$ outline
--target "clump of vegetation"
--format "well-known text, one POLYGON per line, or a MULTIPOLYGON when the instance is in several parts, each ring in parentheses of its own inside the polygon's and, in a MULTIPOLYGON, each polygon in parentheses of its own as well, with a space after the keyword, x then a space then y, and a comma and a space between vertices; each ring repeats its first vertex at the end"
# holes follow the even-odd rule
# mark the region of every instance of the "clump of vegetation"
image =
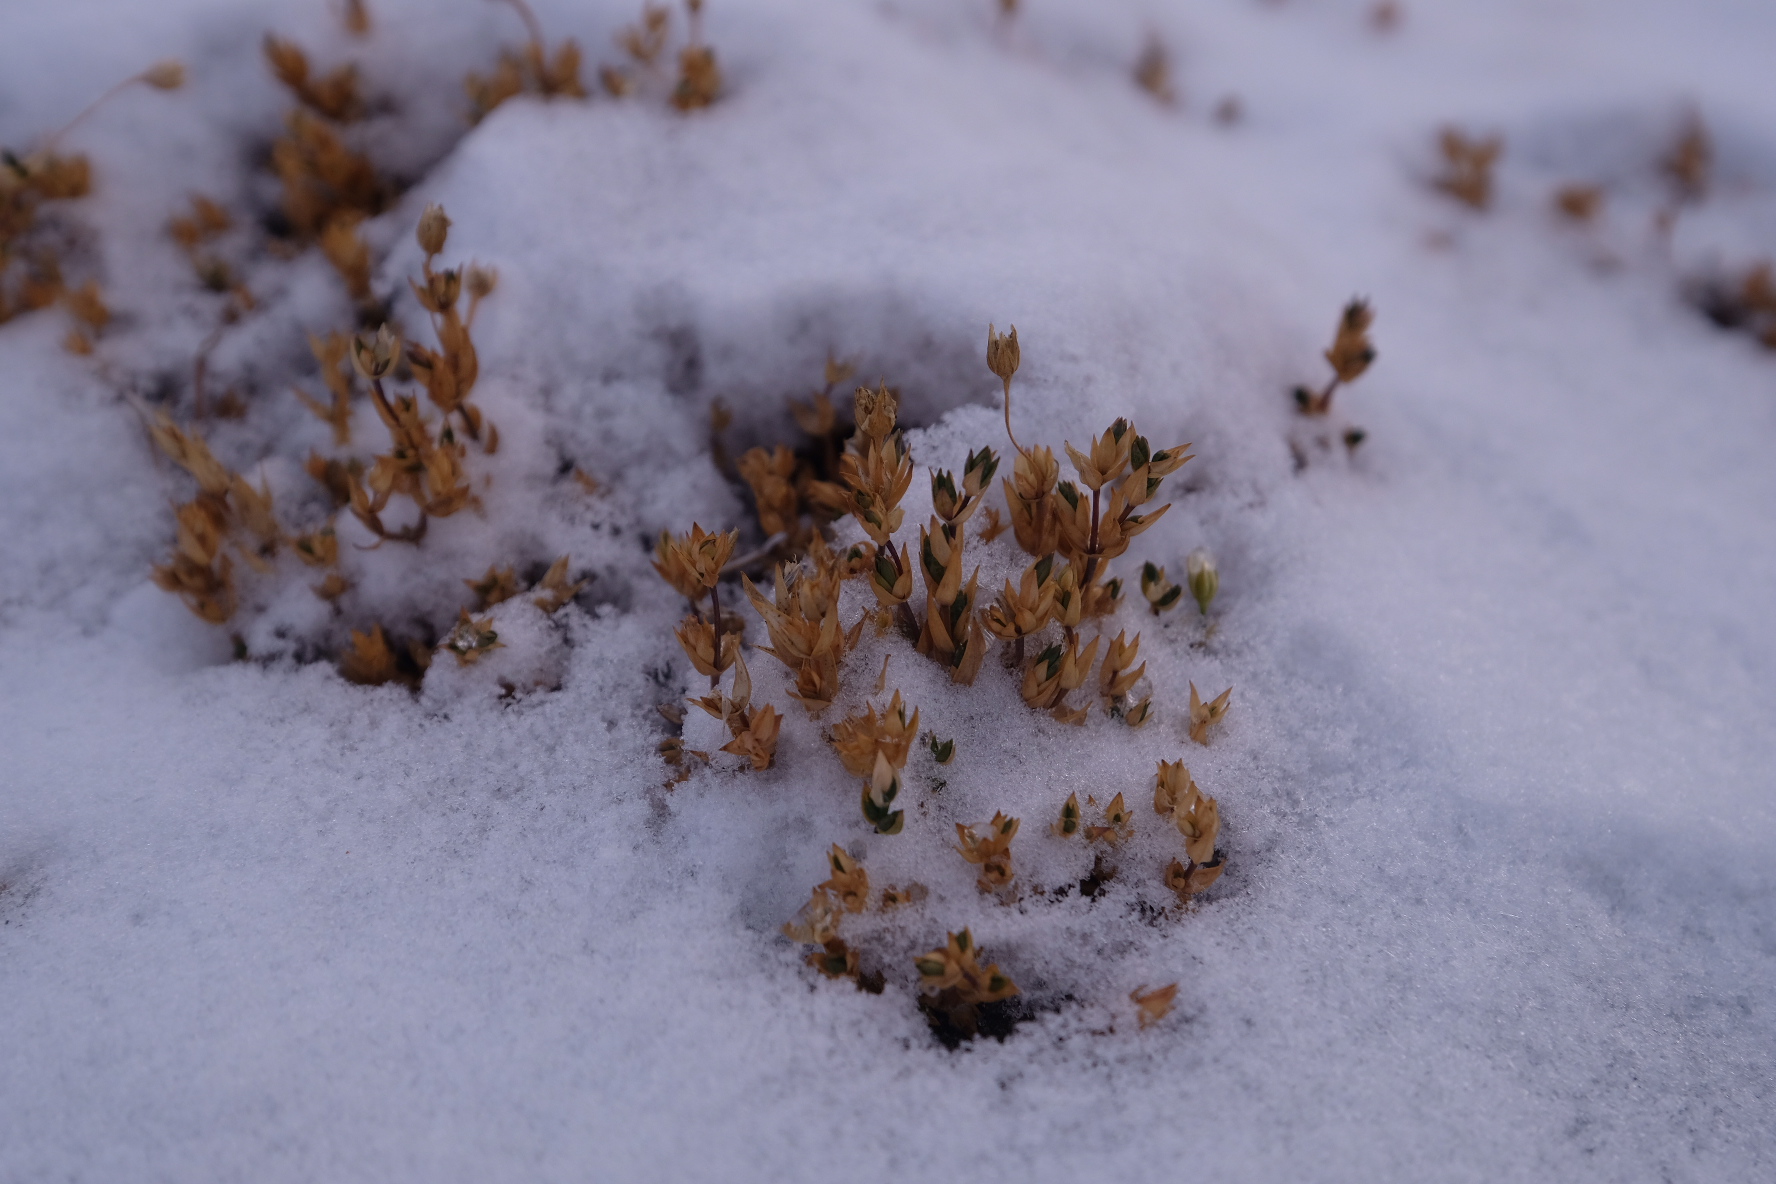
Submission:
POLYGON ((521 49, 502 48, 493 71, 488 76, 470 72, 463 85, 471 103, 470 122, 477 123, 510 98, 527 93, 546 99, 561 98, 586 98, 587 92, 580 78, 582 51, 574 39, 565 39, 552 52, 548 49, 538 20, 525 0, 504 0, 518 13, 529 37, 521 49))
POLYGON ((1471 139, 1456 127, 1445 127, 1438 135, 1438 145, 1444 170, 1432 181, 1436 188, 1476 210, 1484 210, 1489 207, 1493 193, 1493 170, 1503 151, 1505 141, 1497 135, 1471 139))
POLYGON ((948 933, 946 945, 913 959, 924 991, 920 1002, 941 1038, 953 1046, 983 1030, 984 1010, 1020 994, 1016 983, 994 963, 981 968, 972 932, 966 928, 959 933, 948 933))
MULTIPOLYGON (((600 81, 612 97, 624 97, 665 76, 663 68, 671 38, 672 9, 645 1, 639 22, 620 31, 615 42, 629 60, 626 66, 607 66, 600 69, 600 81)), ((669 88, 668 101, 678 110, 687 112, 711 106, 721 95, 723 80, 714 50, 703 41, 702 29, 703 0, 685 0, 687 37, 676 56, 678 71, 669 88)))
POLYGON ((93 352, 95 338, 112 318, 95 279, 71 286, 63 271, 72 235, 56 216, 65 204, 89 195, 93 186, 91 162, 82 154, 60 151, 61 140, 111 98, 138 84, 162 91, 178 90, 185 83, 185 68, 176 61, 164 61, 111 87, 29 151, 17 152, 0 146, 0 325, 22 314, 63 302, 75 324, 63 342, 70 352, 83 355, 93 352))

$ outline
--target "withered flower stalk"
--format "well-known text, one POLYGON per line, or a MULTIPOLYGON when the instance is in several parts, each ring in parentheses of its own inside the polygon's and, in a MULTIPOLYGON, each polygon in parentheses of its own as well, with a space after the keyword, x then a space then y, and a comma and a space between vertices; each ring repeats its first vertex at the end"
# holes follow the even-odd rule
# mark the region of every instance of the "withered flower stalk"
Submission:
POLYGON ((1364 373, 1378 355, 1368 334, 1374 320, 1374 314, 1366 299, 1352 298, 1342 311, 1333 342, 1323 355, 1333 370, 1332 377, 1321 391, 1314 392, 1298 386, 1294 391, 1299 409, 1309 416, 1321 416, 1329 412, 1334 393, 1340 385, 1353 382, 1364 373))

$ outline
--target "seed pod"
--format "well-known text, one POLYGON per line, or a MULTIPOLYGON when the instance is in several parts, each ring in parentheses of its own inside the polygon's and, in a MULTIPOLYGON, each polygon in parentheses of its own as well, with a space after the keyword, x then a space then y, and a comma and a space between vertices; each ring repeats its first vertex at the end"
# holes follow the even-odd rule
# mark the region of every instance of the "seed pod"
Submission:
POLYGON ((990 371, 1008 385, 1019 367, 1021 361, 1016 327, 1012 325, 1008 334, 997 334, 994 326, 990 325, 987 347, 987 364, 990 371))
POLYGON ((451 222, 441 205, 433 203, 426 206, 419 221, 416 236, 419 244, 428 257, 438 255, 444 248, 451 222))

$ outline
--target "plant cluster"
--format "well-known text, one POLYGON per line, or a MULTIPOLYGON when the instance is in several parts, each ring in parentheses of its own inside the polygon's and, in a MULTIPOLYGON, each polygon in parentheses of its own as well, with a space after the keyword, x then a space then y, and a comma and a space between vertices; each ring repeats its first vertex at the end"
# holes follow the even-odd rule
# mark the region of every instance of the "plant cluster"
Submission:
POLYGON ((1444 170, 1432 181, 1435 187, 1476 210, 1484 210, 1490 206, 1493 192, 1493 170, 1503 151, 1505 141, 1497 135, 1471 139, 1457 127, 1445 127, 1438 135, 1438 146, 1444 170))
POLYGON ((470 72, 463 85, 471 104, 470 123, 477 123, 510 98, 523 94, 532 94, 545 99, 588 97, 580 78, 582 52, 576 40, 566 39, 552 52, 548 49, 538 20, 525 0, 505 0, 517 12, 529 36, 521 49, 501 48, 495 68, 487 75, 470 72))
POLYGON ((91 354, 96 336, 110 322, 111 314, 94 279, 73 286, 64 274, 71 236, 55 214, 66 204, 89 195, 93 184, 91 162, 82 154, 62 151, 58 145, 72 130, 108 100, 138 83, 163 92, 181 88, 186 80, 183 66, 176 61, 165 61, 110 88, 32 150, 16 152, 0 146, 0 325, 22 314, 63 302, 75 324, 63 342, 71 353, 91 354))
MULTIPOLYGON (((623 97, 665 80, 664 63, 675 55, 668 54, 672 31, 672 9, 645 0, 639 22, 620 31, 614 40, 629 61, 626 65, 601 67, 600 82, 612 97, 623 97)), ((711 106, 720 95, 723 81, 714 50, 704 42, 701 29, 703 0, 685 0, 687 34, 675 56, 678 69, 668 88, 668 101, 678 110, 687 112, 711 106)))
MULTIPOLYGON (((741 625, 720 607, 723 582, 736 582, 764 624, 770 653, 790 674, 790 695, 818 718, 839 694, 845 658, 863 644, 865 624, 874 619, 878 638, 897 634, 964 687, 979 678, 992 637, 1007 643, 1005 656, 1024 702, 1060 722, 1079 725, 1099 698, 1112 718, 1138 728, 1154 715, 1152 698, 1137 693, 1146 676, 1139 634, 1089 627, 1116 612, 1123 589, 1110 567, 1170 506, 1151 507, 1165 479, 1190 459, 1187 446, 1157 449, 1123 418, 1081 447, 1062 444, 1074 476, 1066 480, 1051 448, 1023 446, 1011 431, 1010 387, 1022 359, 1017 334, 988 330, 987 363, 1004 385, 1006 428, 1017 458, 1005 478, 992 448, 970 449, 960 471, 931 471, 932 513, 912 543, 902 503, 913 481, 913 458, 899 420, 899 394, 884 382, 856 388, 848 439, 831 395, 851 368, 829 358, 823 388, 790 408, 806 444, 754 447, 732 469, 750 490, 763 547, 738 558, 739 531, 662 534, 655 548, 656 569, 692 606, 676 635, 693 669, 711 679, 711 693, 692 701, 726 725, 734 741, 723 748, 761 771, 771 765, 781 719, 769 705, 752 712, 741 625), (978 547, 1008 529, 1031 562, 992 604, 980 604, 978 568, 969 564, 969 524, 985 520, 978 547), (840 616, 843 587, 853 578, 865 582, 874 605, 849 623, 840 616), (848 516, 864 540, 843 548, 828 538, 848 516), (776 560, 768 588, 744 570, 755 562, 776 560), (997 479, 1006 500, 1005 515, 985 505, 997 479), (732 690, 719 689, 732 667, 732 690)), ((896 688, 886 704, 868 700, 824 732, 842 768, 859 781, 862 818, 874 833, 891 837, 905 832, 904 779, 922 717, 896 688)), ((865 910, 869 882, 855 858, 834 847, 832 871, 785 933, 814 948, 808 961, 825 975, 870 983, 856 948, 838 933, 843 916, 865 910)), ((979 1007, 1009 999, 1016 989, 996 968, 979 969, 967 931, 919 962, 928 984, 925 1007, 940 1032, 973 1034, 979 1007)), ((1012 850, 1021 822, 1000 810, 984 825, 955 824, 957 854, 975 870, 979 890, 1006 902, 1020 897, 1012 850)), ((1073 795, 1053 831, 1114 850, 1133 835, 1133 815, 1119 793, 1088 826, 1073 795)), ((1213 799, 1191 799, 1180 808, 1192 835, 1208 833, 1211 850, 1181 866, 1194 894, 1206 888, 1222 866, 1211 851, 1218 820, 1213 799)), ((1192 688, 1189 723, 1192 738, 1203 744, 1228 710, 1232 688, 1205 704, 1192 688)), ((1187 560, 1187 585, 1205 615, 1219 585, 1213 558, 1200 551, 1187 560)), ((659 746, 676 786, 710 758, 672 735, 659 746)), ((1185 592, 1149 563, 1142 589, 1155 614, 1176 606, 1185 592)), ((955 743, 930 735, 928 746, 938 764, 954 757, 955 743)), ((1095 874, 1102 882, 1116 873, 1100 854, 1095 874)), ((884 908, 908 898, 891 889, 881 894, 884 908)), ((887 656, 874 692, 887 694, 887 656)), ((661 710, 675 725, 683 718, 675 705, 661 710)), ((713 416, 718 443, 724 417, 719 407, 713 416)))

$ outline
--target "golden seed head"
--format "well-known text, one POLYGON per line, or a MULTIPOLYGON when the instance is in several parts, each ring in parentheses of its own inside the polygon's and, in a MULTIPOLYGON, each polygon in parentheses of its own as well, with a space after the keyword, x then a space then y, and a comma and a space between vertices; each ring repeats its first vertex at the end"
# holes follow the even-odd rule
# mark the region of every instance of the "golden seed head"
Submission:
POLYGON ((399 355, 399 342, 385 322, 374 335, 358 334, 353 338, 351 352, 354 369, 363 377, 370 380, 377 380, 384 377, 392 370, 399 355))
POLYGON ((894 392, 883 382, 875 389, 864 386, 857 387, 855 398, 855 418, 859 433, 866 438, 875 441, 883 441, 895 430, 899 400, 894 392))
POLYGON ((1016 327, 1012 325, 1008 334, 998 334, 990 323, 987 345, 987 363, 989 370, 1008 384, 1019 367, 1021 358, 1016 327))
POLYGON ((141 75, 142 81, 154 88, 167 91, 181 89, 186 79, 185 65, 176 60, 167 60, 155 64, 141 75))
POLYGON ((432 202, 426 206, 419 221, 416 236, 419 244, 428 256, 438 255, 444 248, 451 222, 442 206, 432 202))

